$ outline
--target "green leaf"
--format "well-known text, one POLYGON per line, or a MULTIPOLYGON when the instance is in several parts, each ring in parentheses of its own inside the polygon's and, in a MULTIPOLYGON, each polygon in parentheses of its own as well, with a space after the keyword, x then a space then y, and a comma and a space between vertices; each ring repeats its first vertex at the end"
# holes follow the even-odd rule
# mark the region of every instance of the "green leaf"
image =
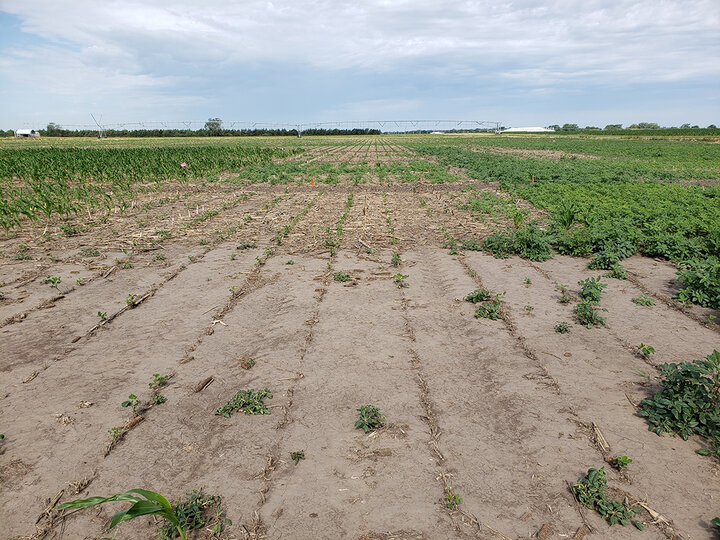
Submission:
POLYGON ((644 530, 644 526, 643 523, 638 520, 633 520, 632 522, 635 527, 639 530, 642 531, 644 530))
POLYGON ((696 453, 703 456, 707 456, 711 454, 710 450, 709 450, 705 448, 701 448, 696 450, 696 453))

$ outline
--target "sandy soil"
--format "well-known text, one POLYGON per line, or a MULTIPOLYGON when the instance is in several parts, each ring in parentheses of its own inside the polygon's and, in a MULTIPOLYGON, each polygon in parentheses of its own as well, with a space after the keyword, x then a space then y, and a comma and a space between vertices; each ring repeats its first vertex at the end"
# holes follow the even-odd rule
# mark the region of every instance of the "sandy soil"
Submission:
MULTIPOLYGON (((577 291, 577 280, 602 273, 586 270, 587 260, 559 256, 540 265, 519 259, 499 260, 474 251, 452 256, 444 246, 449 237, 478 239, 508 220, 474 216, 457 208, 465 194, 457 188, 421 184, 316 188, 289 186, 176 187, 153 193, 125 213, 85 221, 93 225, 77 236, 64 237, 55 226, 45 238, 32 228, 0 243, 0 376, 2 383, 0 430, 5 434, 0 461, 0 538, 34 535, 38 538, 100 538, 117 505, 67 515, 43 513, 48 500, 64 489, 61 501, 141 487, 161 492, 174 500, 195 488, 220 495, 231 523, 223 538, 533 538, 571 538, 584 532, 591 538, 709 538, 720 495, 717 464, 695 453, 702 441, 656 436, 635 413, 637 403, 656 389, 657 364, 704 358, 720 343, 716 324, 705 324, 709 310, 679 307, 672 301, 674 270, 668 263, 636 257, 626 261, 629 281, 610 280, 601 304, 608 309, 606 327, 589 330, 576 324, 568 335, 553 332, 557 321, 573 322, 572 304, 559 304, 556 286, 562 283, 577 291), (577 506, 568 487, 588 470, 619 454, 634 459, 624 474, 607 467, 609 484, 616 497, 642 501, 669 521, 656 524, 647 511, 639 515, 646 529, 610 527, 596 514, 577 506), (270 389, 270 415, 219 417, 213 413, 240 389, 270 389), (504 320, 475 319, 464 295, 481 286, 503 296, 504 320), (132 392, 148 403, 153 373, 174 374, 162 392, 168 401, 142 412, 140 421, 120 403, 132 392), (353 427, 359 406, 376 404, 386 416, 387 426, 368 435, 353 427), (639 342, 652 344, 657 353, 648 360, 635 354, 639 342), (644 293, 657 299, 653 307, 636 306, 630 299, 644 293), (335 282, 332 273, 343 271, 353 278, 347 283, 335 282), (463 500, 454 510, 445 504, 448 493, 463 500), (115 426, 125 434, 115 445, 108 431, 115 426), (355 199, 337 233, 350 191, 355 199), (48 275, 62 278, 56 289, 42 282, 48 275), (398 288, 392 276, 401 272, 409 286, 398 288), (296 466, 289 455, 299 449, 306 455, 296 466), (77 496, 69 483, 88 480, 77 496), (213 382, 197 393, 195 386, 210 376, 213 382), (257 363, 249 370, 240 365, 248 357, 257 363), (402 258, 398 268, 390 264, 393 252, 402 258), (219 213, 194 223, 207 209, 219 213), (278 245, 277 233, 291 227, 278 245), (31 259, 14 260, 19 250, 31 259), (601 432, 609 446, 597 443, 601 432)), ((157 526, 149 517, 120 525, 118 538, 151 538, 157 526)))

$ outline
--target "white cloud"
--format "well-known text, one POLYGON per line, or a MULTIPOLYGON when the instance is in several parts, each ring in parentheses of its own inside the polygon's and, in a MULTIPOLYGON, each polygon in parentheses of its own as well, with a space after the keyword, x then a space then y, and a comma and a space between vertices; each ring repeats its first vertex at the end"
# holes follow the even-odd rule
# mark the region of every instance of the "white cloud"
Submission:
MULTIPOLYGON (((242 71, 243 66, 267 64, 304 66, 327 72, 353 70, 370 74, 406 74, 449 84, 522 86, 544 92, 556 85, 579 84, 585 85, 693 81, 711 81, 720 77, 720 11, 715 0, 587 0, 581 3, 569 0, 539 2, 530 0, 441 2, 434 0, 250 0, 239 2, 224 0, 112 0, 0 0, 0 10, 16 15, 22 22, 22 31, 45 40, 45 44, 3 50, 0 59, 0 79, 11 81, 53 81, 44 91, 57 94, 87 96, 92 91, 124 93, 137 101, 162 94, 173 95, 210 77, 219 85, 227 73, 242 71)), ((350 113, 363 105, 340 105, 341 100, 326 109, 350 113)), ((380 105, 389 95, 369 95, 366 103, 380 105)))
POLYGON ((680 68, 686 76, 720 70, 717 62, 708 66, 711 53, 717 59, 720 16, 716 0, 684 1, 591 1, 581 4, 567 0, 541 3, 525 1, 498 3, 485 2, 393 1, 320 0, 245 1, 203 0, 100 2, 92 0, 2 0, 0 8, 21 17, 25 30, 50 39, 77 45, 82 51, 92 46, 134 57, 140 63, 169 54, 181 61, 205 60, 220 63, 252 61, 302 62, 329 69, 347 68, 391 69, 413 58, 446 57, 457 64, 484 66, 500 59, 540 69, 546 64, 565 65, 569 75, 582 65, 586 72, 601 67, 605 73, 616 64, 623 75, 628 61, 641 58, 644 76, 663 80, 680 68))

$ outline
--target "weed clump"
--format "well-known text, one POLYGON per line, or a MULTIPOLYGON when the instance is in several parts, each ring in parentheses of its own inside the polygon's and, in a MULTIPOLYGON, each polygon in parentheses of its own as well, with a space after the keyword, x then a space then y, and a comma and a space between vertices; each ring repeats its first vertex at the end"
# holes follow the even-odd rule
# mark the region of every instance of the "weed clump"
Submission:
POLYGON ((654 299, 646 295, 640 295, 642 296, 631 298, 632 302, 638 305, 643 306, 653 306, 655 303, 654 299))
POLYGON ((566 322, 560 322, 556 324, 554 328, 555 332, 563 334, 568 333, 569 333, 572 325, 566 322))
POLYGON ((720 352, 714 350, 706 359, 680 363, 668 363, 660 365, 662 390, 640 402, 638 414, 648 420, 649 430, 660 435, 665 432, 677 434, 685 441, 690 435, 696 434, 709 440, 713 446, 716 457, 720 460, 720 352))
POLYGON ((587 300, 584 300, 579 304, 574 309, 578 322, 589 329, 593 328, 595 326, 604 326, 606 319, 599 314, 600 311, 608 311, 605 308, 601 308, 594 303, 587 300))
POLYGON ((263 401, 264 398, 272 399, 272 395, 268 389, 264 388, 263 390, 256 391, 252 389, 238 391, 229 402, 216 410, 215 414, 228 418, 235 412, 243 412, 247 415, 253 415, 270 414, 269 410, 265 405, 263 401))
POLYGON ((720 260, 716 257, 710 257, 703 260, 691 260, 683 263, 677 273, 685 286, 674 299, 684 303, 695 303, 705 307, 720 309, 720 260))
POLYGON ((607 486, 606 475, 603 467, 599 469, 590 468, 584 477, 579 478, 577 483, 571 488, 579 503, 588 508, 597 511, 611 526, 619 523, 624 526, 628 525, 629 521, 638 510, 622 502, 618 501, 608 500, 605 494, 605 489, 607 486))
POLYGON ((476 303, 484 301, 487 301, 491 299, 491 294, 485 289, 478 289, 466 295, 465 299, 467 302, 476 303))
POLYGON ((607 284, 601 283, 600 278, 591 278, 579 281, 578 283, 582 288, 579 295, 581 299, 592 304, 599 304, 603 290, 607 287, 607 284))
MULTIPOLYGON (((174 510, 178 518, 179 526, 185 531, 191 531, 204 528, 214 536, 222 532, 225 526, 232 523, 226 517, 221 505, 221 497, 217 495, 205 495, 202 490, 193 492, 187 494, 174 505, 174 510)), ((157 529, 161 540, 170 540, 178 536, 177 527, 169 523, 157 529)))
POLYGON ((358 419, 355 424, 355 428, 362 429, 366 434, 370 431, 381 427, 385 425, 385 419, 378 407, 371 405, 364 405, 357 410, 360 414, 358 419))
POLYGON ((501 303, 500 299, 503 294, 496 294, 493 298, 488 301, 480 303, 475 313, 475 318, 486 318, 492 320, 502 319, 503 317, 501 310, 500 311, 501 303))
POLYGON ((346 282, 351 280, 351 278, 349 274, 345 272, 335 272, 333 275, 333 279, 338 282, 346 282))
POLYGON ((551 244, 551 236, 545 231, 532 222, 509 233, 496 233, 487 237, 483 243, 483 248, 497 258, 507 258, 511 255, 516 254, 523 258, 539 262, 545 261, 553 257, 554 253, 551 244))

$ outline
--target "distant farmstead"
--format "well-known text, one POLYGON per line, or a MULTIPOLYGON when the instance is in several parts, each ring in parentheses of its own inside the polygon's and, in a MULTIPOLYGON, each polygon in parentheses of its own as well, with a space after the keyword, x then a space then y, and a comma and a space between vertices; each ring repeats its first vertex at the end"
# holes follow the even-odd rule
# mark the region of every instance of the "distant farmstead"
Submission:
POLYGON ((40 133, 36 130, 23 128, 24 129, 19 129, 15 131, 15 137, 20 138, 24 138, 39 137, 40 133))
POLYGON ((502 133, 536 133, 551 132, 555 130, 542 127, 532 126, 534 127, 514 127, 503 130, 502 133))

